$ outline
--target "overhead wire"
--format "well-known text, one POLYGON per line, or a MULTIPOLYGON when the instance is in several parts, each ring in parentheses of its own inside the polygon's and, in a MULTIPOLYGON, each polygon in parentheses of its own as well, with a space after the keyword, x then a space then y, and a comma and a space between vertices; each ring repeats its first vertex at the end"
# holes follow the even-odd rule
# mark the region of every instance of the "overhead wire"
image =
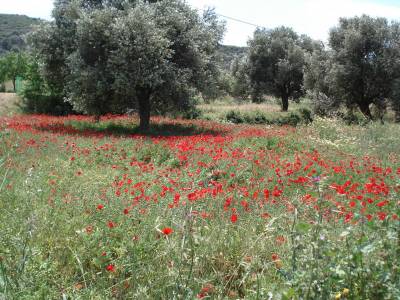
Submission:
MULTIPOLYGON (((266 28, 265 26, 257 25, 257 24, 246 21, 233 17, 232 17, 215 12, 216 15, 226 19, 241 23, 252 26, 258 28, 266 28)), ((205 11, 205 9, 201 9, 199 10, 205 11)))

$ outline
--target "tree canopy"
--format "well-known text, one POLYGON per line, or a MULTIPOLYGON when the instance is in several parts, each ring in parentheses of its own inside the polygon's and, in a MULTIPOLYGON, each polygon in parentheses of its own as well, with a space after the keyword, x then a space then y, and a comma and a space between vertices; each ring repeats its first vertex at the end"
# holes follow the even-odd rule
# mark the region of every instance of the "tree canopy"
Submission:
POLYGON ((397 88, 400 76, 399 23, 390 23, 384 18, 373 18, 365 16, 350 18, 341 18, 338 26, 331 30, 329 40, 330 50, 315 51, 306 74, 306 87, 330 97, 330 103, 344 103, 348 108, 358 107, 363 114, 369 119, 373 118, 370 109, 370 104, 374 104, 378 107, 384 107, 386 101, 392 102, 395 109, 398 102, 397 88))
POLYGON ((140 116, 140 127, 145 130, 149 127, 150 111, 184 110, 190 106, 189 99, 192 92, 204 89, 208 78, 217 74, 213 60, 223 33, 224 27, 212 10, 207 11, 201 16, 183 1, 178 0, 166 1, 82 1, 57 0, 53 11, 54 21, 40 27, 31 38, 33 48, 43 65, 43 73, 50 87, 57 91, 61 97, 67 99, 77 111, 97 116, 105 113, 122 111, 128 108, 137 108, 140 116))
POLYGON ((302 46, 308 44, 304 42, 304 38, 300 38, 291 28, 283 27, 279 27, 271 30, 259 29, 255 31, 254 36, 249 42, 249 75, 253 93, 253 98, 256 102, 263 93, 269 93, 282 99, 282 110, 287 112, 289 104, 289 98, 298 98, 303 92, 303 70, 305 62, 305 56, 302 46))

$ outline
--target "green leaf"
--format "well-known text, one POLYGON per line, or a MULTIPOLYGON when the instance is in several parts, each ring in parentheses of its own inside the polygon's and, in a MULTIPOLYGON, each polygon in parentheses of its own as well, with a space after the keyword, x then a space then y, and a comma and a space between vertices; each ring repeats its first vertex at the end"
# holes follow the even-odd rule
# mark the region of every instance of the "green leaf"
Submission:
POLYGON ((296 226, 296 231, 300 233, 307 233, 311 228, 313 226, 307 223, 298 223, 296 226))

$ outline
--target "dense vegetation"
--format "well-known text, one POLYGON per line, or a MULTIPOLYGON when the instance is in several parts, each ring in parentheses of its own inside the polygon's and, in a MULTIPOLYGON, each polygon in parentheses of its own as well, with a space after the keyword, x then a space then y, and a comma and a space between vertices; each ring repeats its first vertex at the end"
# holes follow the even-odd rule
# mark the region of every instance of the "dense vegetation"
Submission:
POLYGON ((194 106, 190 102, 194 92, 204 90, 218 74, 214 60, 224 27, 213 11, 209 10, 200 15, 183 1, 153 1, 149 2, 135 1, 126 2, 116 1, 93 2, 89 1, 78 1, 74 2, 56 1, 53 13, 54 21, 44 25, 31 35, 33 53, 42 62, 44 78, 53 95, 59 95, 59 99, 66 99, 73 107, 75 111, 84 113, 98 117, 109 112, 122 112, 128 109, 135 109, 139 112, 142 130, 147 130, 149 126, 150 114, 155 111, 187 110, 194 106))
POLYGON ((44 116, 15 116, 0 120, 0 222, 2 226, 0 238, 0 295, 7 299, 53 299, 66 298, 127 299, 185 299, 202 298, 229 299, 399 299, 400 259, 399 187, 400 169, 398 124, 382 125, 373 122, 365 127, 344 125, 334 120, 318 119, 311 125, 299 128, 232 125, 206 121, 189 121, 153 118, 153 126, 147 136, 139 135, 138 120, 123 116, 108 116, 95 123, 87 116, 54 117, 44 116))
POLYGON ((10 51, 0 58, 0 81, 24 77, 23 109, 33 114, 12 114, 0 95, 0 120, 0 299, 272 299, 285 300, 318 299, 386 300, 400 299, 400 125, 393 122, 400 119, 400 24, 366 16, 342 19, 330 32, 329 46, 294 32, 291 28, 257 29, 247 48, 220 46, 224 25, 212 9, 201 14, 180 0, 56 0, 52 21, 41 24, 29 37, 29 52, 10 51))
POLYGON ((5 53, 11 51, 20 50, 24 48, 26 44, 24 36, 32 30, 32 26, 40 24, 40 20, 35 18, 31 18, 26 16, 20 15, 0 14, 0 56, 5 53))

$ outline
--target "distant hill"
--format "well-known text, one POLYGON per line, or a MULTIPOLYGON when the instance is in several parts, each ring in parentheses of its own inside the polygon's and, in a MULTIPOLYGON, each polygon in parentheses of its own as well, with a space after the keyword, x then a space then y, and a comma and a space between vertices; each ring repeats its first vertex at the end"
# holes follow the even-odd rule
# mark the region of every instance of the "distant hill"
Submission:
POLYGON ((16 50, 23 49, 25 46, 24 35, 32 30, 32 26, 40 23, 42 21, 36 18, 32 18, 22 15, 0 14, 0 55, 12 50, 16 50))
POLYGON ((220 45, 219 49, 219 53, 222 61, 222 66, 225 70, 229 71, 232 63, 235 58, 238 57, 242 57, 246 55, 248 49, 247 47, 243 47, 226 45, 220 45))

